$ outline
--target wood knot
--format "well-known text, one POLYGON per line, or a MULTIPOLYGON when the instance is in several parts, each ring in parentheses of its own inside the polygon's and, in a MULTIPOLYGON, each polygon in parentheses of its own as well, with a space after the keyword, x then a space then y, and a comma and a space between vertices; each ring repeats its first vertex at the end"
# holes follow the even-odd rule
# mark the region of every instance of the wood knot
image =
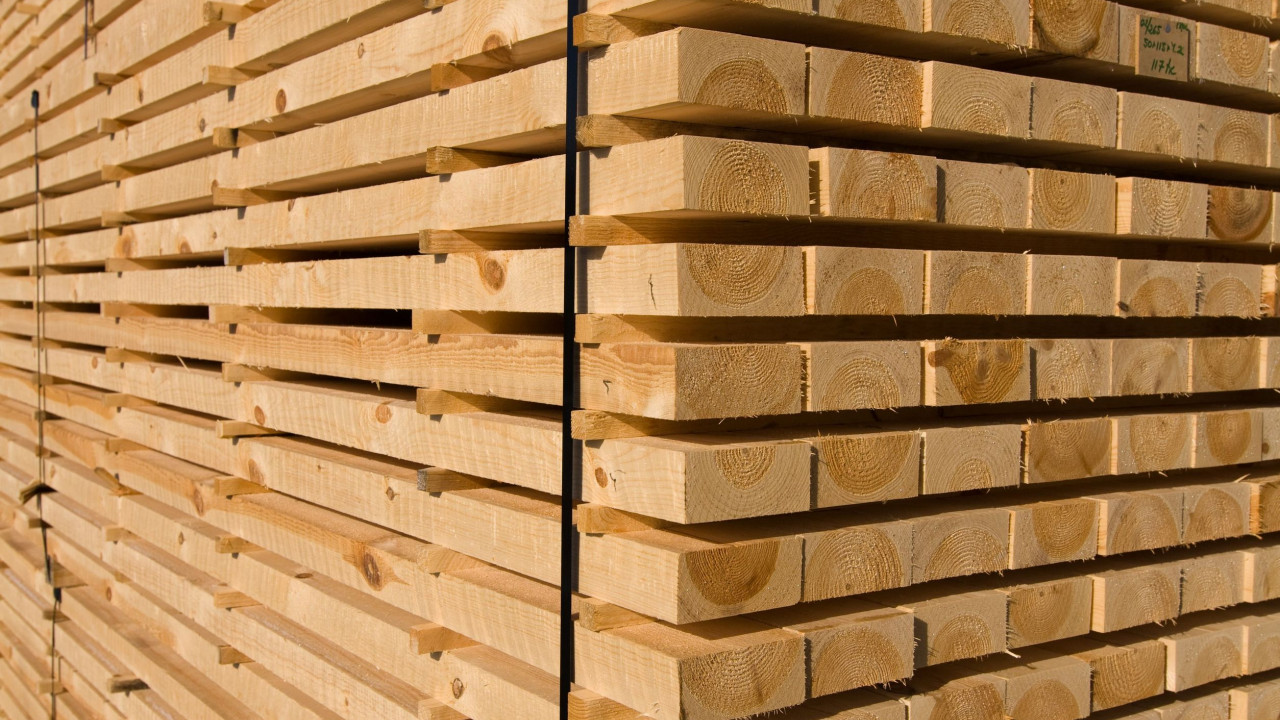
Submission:
POLYGON ((266 415, 264 409, 260 406, 255 406, 253 412, 256 423, 261 426, 266 426, 266 415))
POLYGON ((267 485, 265 475, 258 463, 254 460, 250 459, 247 464, 247 471, 248 479, 255 484, 267 485))
POLYGON ((285 90, 281 87, 276 94, 275 99, 275 106, 278 113, 282 113, 286 110, 288 101, 287 94, 285 90))
POLYGON ((505 263, 494 257, 485 257, 480 265, 480 273, 481 279, 485 287, 494 292, 502 290, 505 285, 506 277, 506 272, 505 263))
POLYGON ((361 548, 358 557, 358 568, 361 574, 370 587, 377 591, 383 588, 385 580, 381 569, 377 560, 367 548, 361 548))
POLYGON ((454 678, 450 684, 452 696, 456 699, 460 699, 466 690, 464 682, 459 678, 454 678))
POLYGON ((383 403, 378 405, 375 411, 375 418, 379 423, 384 424, 389 423, 393 416, 393 413, 389 403, 383 403))
POLYGON ((597 467, 594 471, 594 477, 596 482, 599 487, 603 488, 607 487, 609 479, 607 474, 603 468, 597 467))
POLYGON ((115 245, 115 250, 118 257, 128 258, 133 256, 135 247, 134 232, 131 228, 126 228, 120 234, 115 245))
POLYGON ((506 35, 498 31, 493 31, 486 36, 482 44, 482 52, 491 56, 509 56, 510 52, 511 42, 506 35))
POLYGON ((356 55, 358 59, 363 58, 366 51, 364 43, 359 43, 356 50, 356 55))

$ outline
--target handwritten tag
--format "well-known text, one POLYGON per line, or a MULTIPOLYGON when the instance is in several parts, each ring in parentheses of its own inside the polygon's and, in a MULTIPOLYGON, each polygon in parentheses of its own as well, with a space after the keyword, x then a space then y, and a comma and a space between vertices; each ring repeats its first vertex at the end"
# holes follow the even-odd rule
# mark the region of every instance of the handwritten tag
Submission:
POLYGON ((1139 18, 1138 37, 1138 54, 1136 71, 1138 75, 1161 77, 1173 80, 1185 81, 1189 79, 1191 64, 1192 30, 1189 22, 1164 17, 1143 15, 1139 18))

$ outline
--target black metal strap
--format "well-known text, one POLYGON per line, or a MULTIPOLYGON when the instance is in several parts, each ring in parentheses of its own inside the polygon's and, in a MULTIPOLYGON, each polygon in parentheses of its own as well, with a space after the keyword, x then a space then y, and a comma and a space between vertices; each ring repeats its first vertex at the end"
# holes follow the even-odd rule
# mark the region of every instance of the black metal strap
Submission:
POLYGON ((563 333, 561 481, 560 654, 559 676, 560 696, 559 717, 568 720, 568 699, 574 677, 574 627, 572 611, 573 592, 576 579, 576 535, 573 519, 575 488, 575 446, 571 430, 572 414, 576 400, 576 384, 578 373, 578 353, 575 341, 576 289, 576 252, 569 240, 569 223, 577 213, 577 156, 576 123, 579 107, 579 52, 574 43, 572 28, 574 19, 580 12, 581 0, 567 0, 566 27, 565 146, 564 205, 563 333))
POLYGON ((45 245, 42 228, 42 200, 39 151, 40 105, 39 91, 32 90, 30 103, 33 111, 33 166, 35 191, 34 210, 34 238, 36 249, 35 273, 36 287, 33 304, 36 320, 35 347, 36 353, 37 425, 37 460, 38 468, 29 497, 34 497, 41 522, 40 530, 46 582, 53 588, 54 608, 50 622, 50 719, 57 720, 58 668, 56 653, 57 616, 61 600, 61 589, 54 586, 53 562, 48 549, 48 527, 43 520, 43 495, 49 491, 46 481, 45 421, 47 417, 45 383, 46 359, 44 349, 44 316, 43 309, 45 270, 45 245))

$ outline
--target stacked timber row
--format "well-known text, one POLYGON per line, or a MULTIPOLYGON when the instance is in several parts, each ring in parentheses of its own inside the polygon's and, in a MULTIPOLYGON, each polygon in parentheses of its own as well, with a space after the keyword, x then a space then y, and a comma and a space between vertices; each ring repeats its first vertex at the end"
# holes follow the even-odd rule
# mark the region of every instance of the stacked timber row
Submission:
POLYGON ((563 236, 565 9, 561 1, 290 0, 237 2, 49 0, 1 4, 3 45, 0 211, 0 397, 0 564, 0 713, 11 718, 266 720, 554 718, 558 707, 555 650, 528 628, 544 623, 539 596, 510 601, 510 589, 557 578, 556 516, 542 514, 544 493, 559 489, 553 423, 538 414, 419 413, 438 388, 494 377, 538 402, 559 383, 558 322, 563 236), (528 312, 514 336, 489 336, 455 318, 494 310, 528 312), (461 230, 519 228, 505 251, 485 252, 461 230), (462 173, 498 158, 530 161, 462 173), (34 127, 30 91, 39 91, 40 123, 34 127))
MULTIPOLYGON (((583 55, 579 211, 567 239, 579 247, 578 466, 575 719, 724 720, 771 712, 789 720, 1275 719, 1280 702, 1280 548, 1267 533, 1280 530, 1280 326, 1275 316, 1275 193, 1280 186, 1272 44, 1280 29, 1270 2, 915 0, 590 0, 572 28, 583 55)), ((0 712, 15 718, 550 720, 558 716, 563 230, 566 11, 563 0, 291 0, 243 2, 0 1, 0 439, 0 712)))
POLYGON ((695 2, 600 0, 573 27, 586 56, 585 116, 577 122, 584 195, 569 238, 580 248, 580 406, 572 430, 581 443, 575 716, 713 720, 751 716, 892 720, 1261 719, 1280 718, 1280 604, 1277 490, 1280 486, 1280 327, 1274 313, 1278 103, 1268 72, 1275 22, 1271 3, 1144 3, 1170 15, 1108 2, 817 1, 695 2))

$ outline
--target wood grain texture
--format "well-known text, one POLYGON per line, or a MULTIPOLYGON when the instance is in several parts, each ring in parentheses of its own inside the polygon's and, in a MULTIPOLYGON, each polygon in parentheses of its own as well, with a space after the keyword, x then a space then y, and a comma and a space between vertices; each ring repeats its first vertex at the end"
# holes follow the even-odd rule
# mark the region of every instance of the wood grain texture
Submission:
POLYGON ((817 508, 911 497, 919 495, 921 484, 921 433, 914 431, 825 434, 810 441, 814 449, 817 471, 816 475, 815 503, 817 508))
POLYGON ((1118 93, 1111 88, 1044 78, 1034 78, 1032 88, 1031 139, 1092 148, 1114 148, 1116 144, 1118 93))
POLYGON ((1097 418, 1069 419, 1031 423, 1025 428, 1026 483, 1034 484, 1101 476, 1114 473, 1115 425, 1109 417, 1097 418))
POLYGON ((1130 317, 1189 317, 1195 313, 1197 278, 1196 267, 1192 264, 1142 260, 1121 260, 1119 269, 1117 314, 1130 317))
POLYGON ((800 347, 785 345, 690 345, 633 343, 602 345, 583 350, 581 400, 585 408, 667 419, 687 419, 793 413, 801 410, 802 357, 800 347), (771 392, 759 393, 764 388, 772 388, 771 392))
POLYGON ((810 162, 816 164, 818 189, 815 210, 820 215, 850 219, 919 222, 933 222, 938 219, 938 183, 937 162, 933 157, 865 150, 851 150, 836 148, 818 148, 810 151, 810 162))
POLYGON ((806 386, 805 409, 811 411, 867 409, 883 409, 918 405, 921 400, 921 365, 919 344, 912 342, 887 341, 883 342, 827 342, 802 345, 806 361, 806 386))
POLYGON ((1152 235, 1198 239, 1205 238, 1207 230, 1208 189, 1201 184, 1133 177, 1122 177, 1117 180, 1117 217, 1116 230, 1118 234, 1152 235))
POLYGON ((984 0, 980 2, 965 2, 961 0, 924 0, 925 21, 924 31, 974 38, 1003 45, 1017 45, 1024 46, 1029 42, 1030 28, 1029 9, 1027 5, 1006 0, 984 0))
POLYGON ((1029 350, 1025 341, 1018 340, 998 341, 968 341, 947 340, 925 342, 925 403, 936 405, 980 404, 1030 399, 1030 375, 1029 350))
POLYGON ((822 247, 816 247, 805 250, 805 276, 807 284, 807 304, 810 312, 821 315, 910 315, 923 313, 924 253, 907 250, 822 247))
POLYGON ((1164 471, 1191 467, 1193 453, 1196 443, 1197 422, 1194 416, 1178 413, 1146 414, 1119 415, 1115 417, 1116 459, 1116 471, 1121 474, 1140 472, 1164 471))
POLYGON ((663 244, 646 246, 625 246, 583 251, 586 270, 585 304, 588 312, 644 315, 709 316, 744 316, 795 315, 804 313, 804 267, 802 254, 798 248, 734 245, 688 244, 663 244))
POLYGON ((732 122, 747 119, 774 119, 788 115, 805 114, 805 48, 799 45, 692 28, 679 28, 593 50, 588 55, 588 71, 592 77, 586 101, 591 114, 625 113, 658 119, 703 122, 713 119, 732 122))
POLYGON ((930 428, 923 431, 923 453, 920 495, 942 494, 1016 486, 1018 482, 1018 467, 1020 462, 1021 440, 1018 426, 1010 424, 1000 425, 959 425, 952 427, 930 428))
POLYGON ((1116 62, 1119 55, 1119 9, 1113 4, 1099 0, 1081 3, 1061 2, 1037 2, 1032 7, 1033 32, 1032 37, 1032 46, 1047 52, 1095 59, 1108 62, 1116 62))
POLYGON ((1029 302, 1028 313, 1035 315, 1088 315, 1105 316, 1115 313, 1116 302, 1118 262, 1115 258, 1076 256, 1044 255, 1031 255, 1029 302))
POLYGON ((931 314, 964 315, 1021 315, 1027 313, 1029 258, 1024 255, 1004 253, 984 253, 941 251, 931 251, 926 254, 927 261, 925 311, 931 314))
POLYGON ((1103 397, 1113 394, 1111 373, 1112 369, 1112 342, 1105 340, 1075 339, 1029 340, 1032 371, 1032 396, 1037 399, 1056 400, 1103 397))

